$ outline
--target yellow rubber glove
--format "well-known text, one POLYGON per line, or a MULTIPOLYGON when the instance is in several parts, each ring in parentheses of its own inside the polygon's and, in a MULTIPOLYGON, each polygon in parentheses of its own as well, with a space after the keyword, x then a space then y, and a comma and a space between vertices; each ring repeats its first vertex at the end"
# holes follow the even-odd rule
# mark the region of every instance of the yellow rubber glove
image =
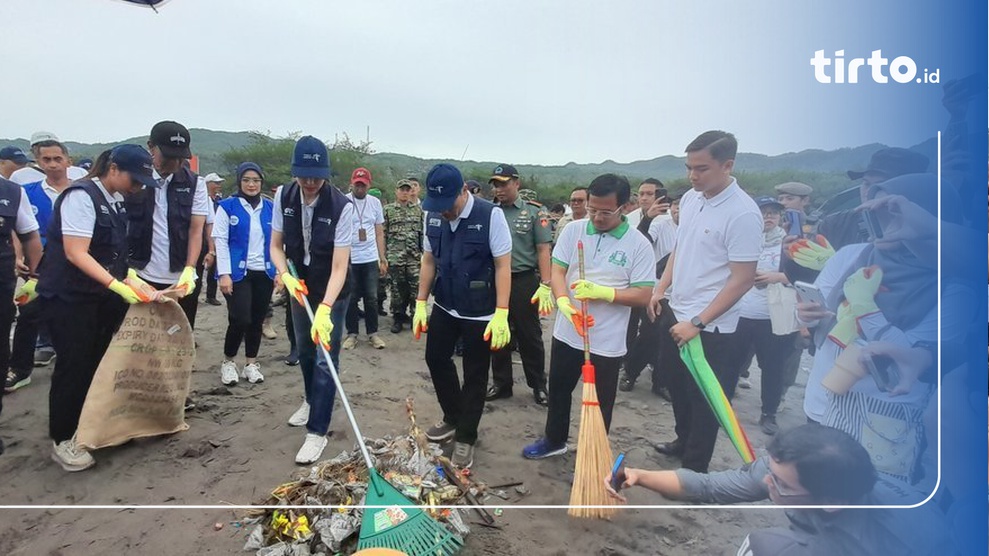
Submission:
POLYGON ((412 327, 414 336, 416 340, 420 340, 421 333, 428 332, 428 317, 426 309, 426 300, 421 300, 417 299, 413 316, 413 320, 412 327))
POLYGON ((36 277, 28 280, 17 289, 14 295, 14 301, 17 306, 22 306, 35 300, 38 295, 36 291, 37 281, 36 277))
POLYGON ((876 304, 874 298, 880 289, 883 276, 883 271, 877 266, 873 265, 858 270, 849 276, 844 283, 843 292, 847 301, 850 305, 850 311, 855 318, 861 317, 868 314, 879 312, 879 308, 876 304))
POLYGON ((547 316, 553 311, 554 305, 552 295, 552 291, 549 285, 541 283, 530 300, 530 304, 538 304, 538 313, 542 316, 547 316))
POLYGON ((579 300, 600 300, 608 302, 613 302, 615 295, 615 289, 607 286, 602 286, 586 280, 577 280, 570 286, 574 293, 574 297, 579 300))
POLYGON ((807 239, 800 239, 793 243, 789 248, 789 253, 792 259, 799 265, 812 270, 820 271, 829 259, 834 256, 835 251, 826 238, 822 235, 817 235, 815 241, 811 241, 807 239))
POLYGON ((594 326, 594 318, 590 315, 585 316, 582 312, 574 307, 568 296, 561 296, 557 298, 557 304, 560 314, 569 320, 575 328, 579 335, 582 337, 586 336, 587 329, 594 326))
POLYGON ((195 290, 197 275, 194 267, 186 266, 183 270, 181 275, 176 284, 176 287, 185 288, 185 292, 182 297, 192 294, 191 293, 195 290))
POLYGON ((508 314, 508 308, 496 308, 493 317, 489 322, 485 329, 483 337, 485 341, 490 341, 490 346, 491 350, 495 351, 500 349, 510 342, 511 334, 507 318, 508 314))
POLYGON ((844 348, 851 344, 859 335, 856 318, 851 311, 851 306, 846 300, 840 305, 836 315, 836 323, 828 334, 828 338, 844 348))
POLYGON ((318 307, 313 318, 311 329, 311 338, 314 344, 321 344, 328 352, 330 349, 330 338, 334 327, 331 318, 331 307, 322 302, 318 307))
POLYGON ((115 293, 122 297, 124 301, 130 304, 135 304, 144 302, 144 299, 132 288, 119 280, 114 279, 113 281, 109 283, 108 288, 115 293))
POLYGON ((308 288, 304 281, 296 278, 288 272, 284 272, 280 277, 281 280, 286 289, 287 293, 291 296, 295 298, 300 305, 304 304, 303 296, 309 295, 308 288))

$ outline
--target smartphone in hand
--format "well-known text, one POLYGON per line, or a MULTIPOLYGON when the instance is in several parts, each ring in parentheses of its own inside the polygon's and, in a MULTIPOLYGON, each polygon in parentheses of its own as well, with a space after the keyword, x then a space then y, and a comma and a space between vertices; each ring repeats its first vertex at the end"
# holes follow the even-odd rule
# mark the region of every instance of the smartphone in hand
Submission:
POLYGON ((615 492, 619 492, 626 479, 624 460, 625 460, 625 453, 621 452, 617 457, 612 469, 611 478, 611 487, 615 492))
POLYGON ((890 357, 882 355, 875 355, 865 359, 866 368, 880 390, 887 392, 892 392, 900 382, 900 375, 893 361, 890 357))
POLYGON ((827 305, 824 296, 818 287, 812 284, 799 281, 797 281, 793 284, 800 302, 806 303, 817 303, 822 309, 826 309, 827 305))

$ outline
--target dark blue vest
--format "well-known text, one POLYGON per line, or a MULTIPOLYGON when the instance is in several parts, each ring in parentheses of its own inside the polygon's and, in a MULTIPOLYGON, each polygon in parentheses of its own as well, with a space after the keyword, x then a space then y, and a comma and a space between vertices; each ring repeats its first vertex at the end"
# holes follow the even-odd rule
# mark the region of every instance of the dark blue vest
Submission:
MULTIPOLYGON (((231 278, 233 282, 240 282, 246 274, 251 229, 251 214, 245 209, 239 196, 233 196, 219 202, 218 210, 222 210, 229 216, 228 238, 231 266, 231 278)), ((275 270, 271 262, 270 253, 271 226, 273 202, 262 198, 262 204, 260 218, 261 229, 264 236, 264 252, 265 270, 269 277, 274 278, 275 270)))
MULTIPOLYGON (((283 221, 283 238, 285 254, 295 265, 301 278, 305 278, 311 298, 321 298, 325 293, 327 284, 331 273, 336 227, 343 209, 350 200, 333 186, 327 182, 319 192, 319 199, 315 206, 311 227, 311 236, 309 249, 310 263, 307 267, 304 263, 306 255, 302 223, 303 213, 301 188, 294 182, 283 187, 280 201, 283 221)), ((349 271, 338 299, 345 299, 350 293, 350 276, 349 271)))
POLYGON ((42 245, 46 244, 48 226, 52 211, 52 203, 43 186, 44 180, 29 184, 24 186, 25 192, 32 207, 32 210, 38 222, 42 245))
POLYGON ((479 317, 492 314, 496 307, 495 275, 494 262, 490 248, 490 220, 494 205, 488 201, 475 198, 470 215, 459 222, 456 232, 451 231, 449 225, 439 213, 431 212, 427 215, 425 235, 428 237, 436 267, 436 277, 433 290, 436 302, 444 308, 456 311, 459 315, 467 317, 479 317))
POLYGON ((0 286, 5 291, 12 291, 16 284, 17 279, 14 272, 15 258, 12 240, 12 234, 16 229, 16 224, 21 196, 21 186, 13 182, 0 177, 0 286))
POLYGON ((84 179, 75 182, 60 194, 55 203, 48 232, 48 240, 39 271, 37 291, 41 296, 48 298, 56 297, 69 302, 93 301, 112 294, 103 283, 99 283, 67 260, 64 249, 60 208, 66 197, 71 194, 75 195, 88 194, 95 208, 96 219, 88 253, 115 278, 122 281, 127 275, 127 222, 126 215, 115 212, 101 190, 92 180, 84 179))
MULTIPOLYGON (((198 181, 197 175, 187 168, 183 167, 174 173, 166 189, 169 250, 169 271, 174 272, 182 271, 186 263, 188 251, 189 228, 191 220, 194 197, 198 181)), ((151 259, 153 235, 153 217, 155 209, 155 189, 146 188, 141 191, 128 196, 126 200, 126 212, 129 223, 128 234, 130 264, 137 269, 144 269, 151 259)))

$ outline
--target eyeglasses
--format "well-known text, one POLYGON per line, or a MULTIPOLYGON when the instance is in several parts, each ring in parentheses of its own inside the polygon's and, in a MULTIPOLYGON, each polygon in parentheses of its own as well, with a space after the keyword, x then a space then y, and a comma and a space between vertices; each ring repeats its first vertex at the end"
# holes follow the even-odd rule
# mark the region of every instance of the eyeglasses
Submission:
POLYGON ((606 218, 610 218, 615 216, 621 214, 622 209, 618 208, 613 210, 604 210, 593 208, 588 208, 587 212, 590 217, 593 218, 599 215, 606 218))
POLYGON ((771 470, 768 474, 771 482, 779 497, 784 498, 790 498, 805 497, 809 495, 809 493, 803 492, 796 492, 786 489, 771 470))
POLYGON ((241 179, 241 183, 255 185, 261 185, 264 181, 260 178, 254 178, 246 177, 241 179))

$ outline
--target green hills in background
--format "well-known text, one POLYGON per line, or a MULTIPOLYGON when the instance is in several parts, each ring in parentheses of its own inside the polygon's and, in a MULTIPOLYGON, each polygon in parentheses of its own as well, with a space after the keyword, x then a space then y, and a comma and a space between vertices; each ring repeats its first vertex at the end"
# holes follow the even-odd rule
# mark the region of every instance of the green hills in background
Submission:
MULTIPOLYGON (((815 196, 819 202, 852 185, 845 174, 848 169, 864 169, 872 153, 884 146, 879 143, 826 151, 813 149, 771 156, 752 153, 740 153, 736 159, 735 174, 743 187, 753 195, 771 193, 774 185, 787 181, 801 181, 815 187, 815 196)), ((643 178, 652 177, 660 179, 673 191, 688 187, 684 169, 684 156, 663 155, 656 158, 625 163, 608 160, 598 163, 570 163, 555 166, 515 164, 523 179, 523 187, 534 189, 539 199, 548 204, 565 200, 573 186, 586 185, 597 175, 610 172, 628 177, 634 189, 643 178)), ((287 181, 293 139, 289 138, 271 138, 257 132, 228 132, 195 128, 191 130, 193 151, 200 158, 200 173, 217 172, 223 175, 230 175, 237 162, 250 158, 265 167, 269 184, 287 181)), ((513 161, 460 161, 444 159, 426 159, 395 153, 375 153, 365 145, 358 151, 347 139, 342 150, 338 145, 331 156, 337 185, 345 185, 351 171, 359 165, 371 169, 376 186, 383 189, 386 199, 391 198, 392 185, 400 178, 413 175, 423 179, 431 166, 439 162, 449 162, 457 165, 468 179, 486 180, 497 163, 513 163, 513 161)), ((100 152, 121 142, 146 144, 147 136, 126 138, 114 143, 66 143, 73 158, 94 157, 100 152)), ((933 163, 936 159, 936 140, 932 138, 911 148, 927 156, 933 163)), ((0 146, 15 145, 28 151, 27 139, 0 139, 0 146)))

